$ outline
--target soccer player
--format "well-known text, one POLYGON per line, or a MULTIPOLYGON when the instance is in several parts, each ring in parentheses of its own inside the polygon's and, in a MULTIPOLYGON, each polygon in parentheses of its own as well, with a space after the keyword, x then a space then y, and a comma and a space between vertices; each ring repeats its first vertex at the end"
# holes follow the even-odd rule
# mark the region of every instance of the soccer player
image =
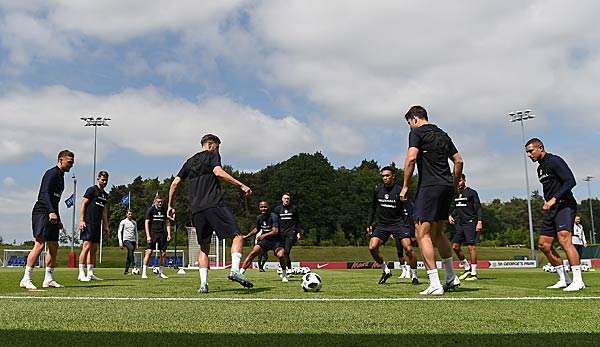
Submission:
POLYGON ((196 154, 187 160, 171 184, 169 195, 169 218, 175 218, 174 199, 178 185, 185 179, 189 179, 189 199, 192 218, 192 225, 196 228, 197 240, 200 247, 198 258, 200 281, 199 293, 208 293, 208 256, 212 234, 214 230, 220 238, 232 238, 231 250, 232 260, 231 271, 228 278, 250 289, 253 285, 240 271, 240 266, 244 240, 236 223, 235 218, 223 201, 223 192, 220 185, 219 179, 240 188, 246 196, 252 195, 252 191, 249 187, 231 176, 221 167, 221 158, 219 151, 221 140, 213 134, 207 134, 202 137, 201 141, 202 151, 196 154))
POLYGON ((20 282, 20 287, 32 290, 37 289, 30 278, 34 267, 38 260, 39 256, 46 245, 48 248, 45 259, 46 268, 45 277, 41 287, 47 288, 50 287, 58 288, 62 286, 53 279, 53 270, 56 264, 58 246, 59 232, 63 227, 59 213, 59 204, 64 187, 64 173, 69 172, 74 164, 74 153, 68 150, 64 150, 58 153, 58 162, 56 166, 47 170, 43 176, 40 187, 37 200, 32 211, 32 224, 33 236, 35 240, 33 248, 28 255, 24 275, 20 282))
POLYGON ((545 202, 543 206, 544 215, 538 244, 540 249, 546 256, 551 264, 556 268, 559 278, 558 282, 547 288, 554 289, 563 288, 564 292, 577 291, 586 288, 582 278, 579 255, 571 240, 577 205, 576 201, 571 191, 576 185, 574 175, 564 160, 559 156, 546 152, 542 141, 537 138, 532 138, 526 143, 525 150, 530 159, 539 164, 537 171, 538 177, 543 187, 544 198, 545 202), (566 254, 573 273, 573 282, 569 277, 559 255, 553 247, 553 243, 556 238, 566 254))
POLYGON ((454 217, 452 214, 448 216, 449 223, 454 225, 455 229, 455 233, 452 242, 452 247, 459 259, 464 269, 464 273, 458 279, 463 280, 472 281, 477 280, 477 254, 476 245, 479 241, 479 237, 483 227, 482 216, 483 212, 477 192, 473 189, 466 186, 466 176, 462 174, 458 184, 458 191, 454 199, 454 217), (471 263, 467 260, 461 248, 462 244, 466 244, 469 250, 471 263))
POLYGON ((383 285, 392 275, 391 270, 388 268, 383 256, 379 252, 379 247, 387 241, 392 234, 395 239, 400 241, 401 246, 405 251, 409 259, 409 263, 411 267, 412 284, 419 284, 416 274, 416 268, 417 264, 416 257, 413 251, 411 239, 411 229, 414 228, 414 223, 406 206, 408 202, 400 201, 400 195, 401 187, 395 177, 395 171, 391 166, 386 166, 380 170, 383 181, 383 184, 377 186, 374 192, 371 206, 369 210, 367 226, 367 232, 371 237, 369 244, 369 250, 374 260, 382 267, 383 271, 378 283, 383 285), (375 213, 379 222, 378 226, 374 230, 373 225, 375 213))
POLYGON ((581 259, 581 257, 583 252, 583 248, 587 247, 587 242, 583 228, 581 224, 581 220, 580 216, 576 216, 575 219, 575 223, 573 227, 573 230, 572 243, 575 247, 581 259))
POLYGON ((124 275, 128 275, 129 268, 131 265, 135 266, 134 255, 135 250, 137 247, 138 237, 138 233, 137 224, 133 217, 133 213, 131 210, 127 210, 126 218, 121 221, 119 225, 118 232, 119 247, 123 249, 124 245, 127 249, 127 256, 125 266, 124 275))
POLYGON ((278 216, 279 224, 279 232, 284 241, 284 248, 287 261, 287 269, 292 270, 291 257, 291 249, 301 237, 301 230, 298 210, 296 206, 291 204, 291 197, 290 193, 284 193, 281 198, 282 204, 276 207, 273 212, 278 216))
POLYGON ((403 200, 407 200, 409 187, 416 163, 419 175, 419 179, 413 217, 415 221, 417 241, 422 253, 430 283, 429 287, 419 294, 424 295, 440 295, 459 286, 461 282, 452 269, 452 249, 444 231, 455 189, 462 174, 463 162, 462 158, 449 136, 435 125, 429 123, 426 110, 421 106, 412 106, 406 114, 405 118, 411 129, 409 136, 409 146, 405 161, 403 187, 399 197, 403 200), (434 243, 437 247, 445 270, 445 284, 441 285, 435 261, 434 243), (448 158, 454 163, 454 176, 449 168, 448 158))
POLYGON ((167 214, 167 208, 163 204, 164 200, 158 193, 154 201, 153 205, 147 210, 145 218, 145 228, 147 243, 147 248, 144 257, 142 273, 142 279, 147 279, 147 268, 153 250, 157 248, 160 252, 159 271, 158 276, 162 279, 166 279, 169 277, 164 274, 164 266, 168 241, 169 242, 171 239, 171 221, 167 214), (165 231, 165 225, 166 227, 166 234, 165 231))
POLYGON ((243 262, 241 272, 244 273, 247 268, 251 266, 253 259, 257 256, 264 254, 271 250, 279 259, 282 270, 282 282, 288 282, 286 267, 287 267, 287 261, 283 246, 283 240, 279 234, 278 218, 276 214, 269 211, 269 205, 267 201, 260 201, 259 206, 260 214, 257 219, 255 228, 246 235, 245 234, 244 239, 256 235, 257 244, 254 247, 243 262))
POLYGON ((103 280, 94 275, 94 268, 96 261, 96 254, 100 240, 100 235, 103 229, 105 238, 109 236, 108 217, 106 205, 108 198, 108 194, 104 189, 107 185, 109 176, 106 171, 99 171, 97 178, 97 184, 87 189, 83 198, 80 211, 80 222, 79 226, 80 234, 80 238, 83 242, 82 248, 79 259, 79 270, 78 281, 87 282, 91 280, 103 280), (87 263, 87 276, 84 270, 87 263))

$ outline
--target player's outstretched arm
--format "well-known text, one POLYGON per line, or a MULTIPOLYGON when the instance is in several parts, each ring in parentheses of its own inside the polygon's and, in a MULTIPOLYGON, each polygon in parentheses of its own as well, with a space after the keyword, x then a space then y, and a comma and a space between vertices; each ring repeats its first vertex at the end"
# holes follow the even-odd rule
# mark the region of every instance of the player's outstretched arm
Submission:
POLYGON ((404 201, 409 197, 407 196, 410 183, 413 173, 414 173, 415 165, 419 151, 418 147, 409 147, 405 160, 404 167, 403 187, 400 194, 400 199, 404 201))
POLYGON ((258 231, 256 227, 254 228, 247 234, 242 237, 245 239, 252 237, 252 236, 257 234, 258 231))
POLYGON ((213 170, 213 173, 218 177, 224 181, 230 184, 238 187, 243 190, 246 195, 247 196, 248 196, 252 194, 252 190, 247 186, 230 175, 220 166, 215 166, 213 170))

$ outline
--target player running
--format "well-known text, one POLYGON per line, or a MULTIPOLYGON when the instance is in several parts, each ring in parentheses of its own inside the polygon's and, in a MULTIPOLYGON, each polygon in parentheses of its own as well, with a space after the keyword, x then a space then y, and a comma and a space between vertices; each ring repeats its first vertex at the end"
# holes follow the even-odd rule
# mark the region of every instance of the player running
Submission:
POLYGON ((545 202, 543 206, 544 215, 538 244, 540 249, 546 256, 549 262, 556 268, 559 278, 558 282, 546 288, 554 289, 563 288, 564 292, 577 291, 586 288, 582 278, 579 255, 571 240, 577 205, 576 201, 571 191, 576 185, 574 175, 564 160, 559 156, 546 152, 542 141, 537 138, 532 138, 527 142, 525 147, 527 154, 531 160, 539 164, 537 171, 538 177, 543 187, 544 198, 545 202), (566 254, 573 273, 573 282, 569 277, 559 255, 553 247, 553 243, 556 238, 566 254))
POLYGON ((154 204, 147 210, 145 218, 145 230, 147 242, 147 248, 144 256, 142 274, 142 279, 147 279, 147 268, 153 249, 154 251, 157 247, 160 252, 159 268, 158 277, 162 279, 169 279, 164 273, 164 266, 168 241, 169 242, 171 239, 171 221, 167 214, 167 208, 163 206, 164 200, 158 193, 154 200, 154 204))
POLYGON ((80 234, 80 238, 83 242, 82 248, 79 259, 79 268, 78 281, 87 282, 91 280, 103 280, 94 275, 94 269, 96 262, 96 255, 99 244, 100 244, 101 232, 104 232, 104 237, 108 239, 109 233, 108 218, 107 207, 108 194, 104 189, 108 183, 109 175, 106 171, 100 171, 97 176, 97 184, 87 189, 83 197, 80 212, 80 221, 79 226, 80 234), (84 270, 87 263, 87 276, 84 270))
POLYGON ((273 211, 278 217, 280 234, 284 241, 284 248, 287 261, 287 269, 292 270, 291 257, 291 249, 301 237, 301 230, 298 210, 296 206, 291 204, 291 195, 285 192, 282 196, 282 204, 276 207, 273 211))
POLYGON ((454 213, 448 217, 449 223, 454 225, 455 229, 455 233, 452 242, 452 247, 459 259, 464 269, 464 273, 458 278, 461 280, 473 281, 477 280, 477 254, 476 245, 479 241, 480 234, 483 228, 482 216, 483 212, 477 192, 473 189, 466 186, 466 176, 462 174, 458 184, 458 191, 454 199, 454 213), (466 258, 461 248, 462 244, 468 245, 471 263, 466 258))
POLYGON ((201 138, 202 151, 187 160, 171 184, 169 195, 169 208, 168 213, 171 218, 175 218, 174 199, 177 188, 181 181, 186 179, 190 179, 189 192, 189 199, 192 218, 192 224, 196 229, 198 243, 200 247, 198 258, 200 281, 199 293, 208 293, 208 254, 210 250, 210 241, 214 230, 220 239, 227 238, 232 238, 231 254, 232 258, 231 272, 227 278, 240 284, 245 287, 250 288, 254 285, 240 272, 240 266, 244 240, 236 223, 235 218, 223 201, 223 194, 220 184, 219 179, 240 188, 246 196, 252 195, 252 191, 249 187, 231 176, 222 168, 219 150, 221 142, 219 138, 212 134, 207 134, 201 138))
POLYGON ((126 218, 120 222, 117 234, 118 234, 119 246, 122 250, 124 246, 127 250, 127 256, 125 266, 124 275, 128 274, 129 269, 130 265, 135 267, 134 253, 137 247, 138 237, 138 233, 137 224, 133 217, 133 213, 131 210, 127 210, 126 218))
POLYGON ((243 237, 245 239, 257 234, 256 238, 257 243, 244 261, 242 266, 241 273, 244 273, 246 269, 250 267, 254 258, 271 250, 279 259, 282 270, 282 282, 288 282, 287 273, 287 260, 285 256, 285 252, 283 246, 283 240, 279 234, 278 218, 276 214, 269 211, 269 205, 267 201, 260 201, 259 206, 260 214, 257 219, 255 228, 243 237))
POLYGON ((24 274, 20 282, 20 287, 32 290, 37 289, 30 278, 34 267, 38 260, 39 256, 46 245, 48 248, 45 259, 46 268, 44 280, 42 284, 43 288, 53 287, 58 288, 63 286, 56 282, 53 277, 53 271, 56 264, 58 246, 59 232, 63 227, 59 213, 59 204, 64 187, 64 173, 69 172, 74 164, 74 153, 68 150, 64 150, 58 153, 58 162, 56 166, 47 170, 43 176, 40 187, 37 200, 32 211, 32 224, 33 236, 35 240, 34 245, 28 256, 24 274))
POLYGON ((380 246, 386 242, 392 235, 401 245, 409 259, 409 263, 411 267, 412 283, 416 285, 419 284, 416 273, 417 260, 412 247, 411 235, 411 231, 414 227, 413 221, 407 208, 408 201, 404 202, 400 200, 401 185, 396 181, 395 175, 395 171, 391 166, 386 166, 380 170, 383 181, 383 184, 377 186, 374 192, 371 206, 369 210, 367 226, 367 232, 371 237, 369 244, 369 250, 374 260, 382 267, 383 271, 378 283, 383 285, 392 275, 392 274, 379 250, 380 246), (373 225, 375 214, 377 214, 378 224, 374 231, 373 225))
POLYGON ((452 249, 444 231, 454 191, 462 174, 463 162, 462 158, 449 136, 435 125, 429 124, 426 110, 421 106, 412 106, 406 114, 405 117, 411 129, 409 136, 409 148, 405 159, 403 187, 400 196, 401 200, 407 200, 409 187, 416 163, 419 175, 419 179, 413 216, 415 220, 417 240, 422 253, 430 283, 429 287, 419 294, 424 295, 441 295, 446 291, 454 289, 460 285, 460 280, 455 274, 452 267, 452 249), (445 283, 442 287, 440 281, 435 260, 434 243, 437 247, 445 270, 445 283), (449 169, 448 158, 454 163, 454 177, 449 169))

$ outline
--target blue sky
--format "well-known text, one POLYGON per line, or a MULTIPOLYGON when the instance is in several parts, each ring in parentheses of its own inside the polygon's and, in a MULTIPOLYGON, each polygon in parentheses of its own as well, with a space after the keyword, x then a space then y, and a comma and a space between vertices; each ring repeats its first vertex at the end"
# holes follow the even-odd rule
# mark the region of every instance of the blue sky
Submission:
MULTIPOLYGON (((204 3, 193 1, 138 1, 32 1, 0 1, 0 222, 0 235, 6 240, 30 239, 30 213, 43 171, 54 165, 56 152, 67 147, 77 152, 75 171, 82 185, 92 185, 92 129, 83 127, 79 116, 109 115, 112 127, 99 129, 98 168, 111 171, 111 184, 125 184, 136 176, 163 177, 176 173, 185 157, 197 150, 199 138, 208 131, 218 134, 223 140, 222 153, 226 163, 243 170, 256 170, 297 153, 321 151, 337 166, 353 167, 365 158, 383 163, 404 161, 408 130, 402 116, 412 104, 423 104, 429 111, 432 121, 448 131, 465 157, 469 183, 480 191, 482 199, 524 197, 524 178, 520 128, 508 122, 507 112, 530 107, 538 117, 526 123, 527 135, 542 137, 548 150, 565 157, 579 180, 589 174, 600 178, 600 114, 597 101, 597 87, 600 83, 600 34, 595 15, 600 9, 596 1, 579 1, 577 6, 559 1, 489 1, 478 3, 451 2, 343 1, 224 1, 204 3)), ((581 179, 574 192, 579 200, 587 197, 587 188, 581 179)), ((541 188, 533 175, 535 164, 529 163, 532 190, 541 188)), ((592 191, 597 197, 600 184, 593 182, 592 191)))

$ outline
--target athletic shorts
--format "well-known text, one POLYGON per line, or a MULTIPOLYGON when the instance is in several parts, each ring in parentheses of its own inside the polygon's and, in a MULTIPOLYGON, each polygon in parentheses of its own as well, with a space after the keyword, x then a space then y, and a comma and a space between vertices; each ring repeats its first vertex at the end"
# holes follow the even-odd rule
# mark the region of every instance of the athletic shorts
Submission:
POLYGON ((452 241, 453 243, 471 245, 476 245, 479 241, 479 235, 476 231, 476 225, 473 221, 469 221, 469 222, 462 224, 457 223, 454 225, 455 229, 455 233, 452 241))
POLYGON ((283 248, 283 243, 281 240, 277 240, 272 238, 267 238, 260 241, 258 241, 257 246, 258 244, 261 248, 263 252, 271 251, 275 252, 277 248, 283 248))
POLYGON ((574 221, 576 213, 576 208, 572 206, 559 206, 555 208, 552 208, 548 211, 544 213, 542 223, 541 235, 550 236, 555 237, 559 231, 563 231, 566 230, 572 233, 573 229, 574 221))
POLYGON ((152 232, 151 235, 151 242, 147 244, 147 249, 153 250, 157 249, 162 251, 166 251, 167 247, 167 234, 163 232, 164 233, 156 233, 152 232))
POLYGON ((49 222, 49 214, 32 214, 32 225, 33 237, 36 239, 42 239, 43 242, 50 241, 58 241, 59 237, 59 230, 60 218, 58 223, 54 224, 49 222))
POLYGON ((88 241, 94 243, 100 243, 101 233, 101 226, 99 225, 94 225, 87 223, 86 222, 86 226, 83 231, 81 231, 80 235, 80 239, 83 241, 88 241))
POLYGON ((410 238, 414 237, 414 231, 411 235, 411 228, 406 226, 400 226, 402 227, 387 228, 383 228, 379 227, 374 230, 371 237, 376 237, 386 243, 389 237, 393 235, 396 240, 400 240, 406 238, 410 238))
POLYGON ((222 206, 213 207, 194 214, 192 217, 192 225, 196 228, 197 241, 199 245, 209 244, 214 230, 219 239, 233 238, 241 233, 233 215, 226 206, 222 205, 222 206))
POLYGON ((428 186, 426 187, 420 187, 417 192, 413 216, 415 222, 425 222, 446 221, 448 218, 449 209, 454 196, 454 191, 453 187, 445 186, 428 186))

